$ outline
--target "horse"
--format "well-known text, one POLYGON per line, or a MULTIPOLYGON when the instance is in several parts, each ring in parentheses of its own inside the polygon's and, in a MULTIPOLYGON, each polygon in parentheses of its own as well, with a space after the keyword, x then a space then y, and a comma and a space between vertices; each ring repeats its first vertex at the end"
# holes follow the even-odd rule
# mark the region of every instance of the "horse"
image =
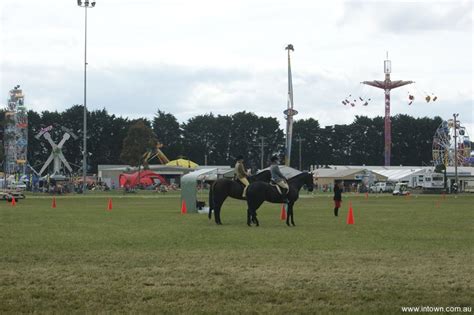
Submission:
MULTIPOLYGON (((253 182, 247 189, 247 202, 248 206, 247 215, 247 225, 251 226, 252 222, 259 226, 259 223, 256 212, 259 207, 266 201, 273 203, 285 203, 285 197, 277 191, 277 189, 273 184, 262 182, 253 182)), ((313 173, 303 172, 288 180, 289 190, 286 196, 288 200, 286 225, 290 226, 290 219, 292 225, 295 226, 293 215, 293 206, 299 197, 299 192, 303 185, 307 186, 308 191, 313 191, 313 173)))
MULTIPOLYGON (((221 178, 214 182, 211 186, 209 193, 209 212, 208 216, 210 220, 212 217, 212 209, 215 213, 215 220, 216 224, 220 225, 222 224, 220 214, 221 209, 222 205, 227 197, 235 198, 236 199, 245 200, 246 198, 242 197, 244 186, 241 182, 237 180, 233 180, 225 178, 221 178)), ((255 175, 248 177, 250 183, 261 181, 269 182, 271 178, 271 174, 269 170, 265 170, 255 175)))

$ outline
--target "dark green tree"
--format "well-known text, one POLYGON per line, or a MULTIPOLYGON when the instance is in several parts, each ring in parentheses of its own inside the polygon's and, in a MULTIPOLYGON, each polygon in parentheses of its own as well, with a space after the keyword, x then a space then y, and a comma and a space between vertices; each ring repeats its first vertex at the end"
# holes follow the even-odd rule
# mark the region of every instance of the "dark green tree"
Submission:
POLYGON ((229 157, 232 166, 235 161, 235 157, 239 155, 243 155, 245 159, 245 166, 255 171, 261 167, 261 137, 264 137, 264 144, 267 146, 264 151, 264 167, 267 166, 270 155, 280 152, 284 146, 283 133, 279 126, 278 121, 274 118, 259 117, 253 113, 243 111, 232 115, 232 126, 230 136, 230 144, 229 157))
POLYGON ((355 165, 381 165, 383 161, 384 136, 383 131, 383 117, 376 117, 372 119, 364 116, 356 116, 356 118, 351 125, 351 136, 353 139, 353 144, 351 150, 351 162, 355 165))
POLYGON ((427 117, 421 118, 416 118, 406 115, 399 114, 392 118, 392 155, 393 165, 432 165, 432 141, 437 128, 442 120, 439 116, 432 119, 427 117))
POLYGON ((322 132, 318 121, 312 118, 295 121, 293 128, 293 143, 291 161, 292 166, 299 168, 299 164, 300 154, 299 156, 300 143, 299 139, 305 139, 301 141, 301 153, 302 169, 309 170, 310 165, 317 165, 321 164, 323 150, 321 145, 322 141, 322 132))
POLYGON ((216 117, 212 114, 208 114, 204 115, 199 115, 192 118, 182 125, 184 150, 183 151, 185 157, 201 165, 208 164, 215 164, 215 158, 214 153, 216 150, 216 138, 220 135, 217 131, 216 117))
POLYGON ((154 148, 156 144, 156 137, 151 128, 147 124, 145 120, 140 119, 133 123, 130 127, 128 131, 127 135, 123 141, 123 145, 122 150, 120 157, 123 162, 130 165, 134 166, 138 166, 142 164, 142 157, 145 152, 154 148))
POLYGON ((163 148, 162 151, 171 159, 175 159, 183 154, 182 139, 182 131, 178 122, 175 116, 169 113, 166 113, 160 110, 158 110, 152 122, 153 130, 159 142, 163 144, 163 148))
POLYGON ((271 156, 277 154, 279 154, 284 151, 284 132, 280 127, 277 119, 273 117, 258 117, 258 125, 259 125, 256 138, 256 142, 255 146, 257 150, 257 154, 256 155, 258 168, 261 168, 261 137, 263 137, 264 145, 263 167, 265 168, 269 165, 271 156))
POLYGON ((27 156, 28 162, 35 170, 39 171, 46 160, 49 153, 47 149, 43 143, 42 145, 42 140, 36 139, 35 136, 39 133, 41 129, 42 123, 41 115, 36 112, 30 109, 27 114, 28 116, 28 151, 27 156))

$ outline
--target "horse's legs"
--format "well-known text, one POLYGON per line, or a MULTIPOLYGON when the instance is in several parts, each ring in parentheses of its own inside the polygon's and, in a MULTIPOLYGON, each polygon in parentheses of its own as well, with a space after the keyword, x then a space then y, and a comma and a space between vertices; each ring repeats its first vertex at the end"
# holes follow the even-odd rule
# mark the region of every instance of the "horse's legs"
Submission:
POLYGON ((290 226, 290 220, 291 212, 291 208, 289 204, 287 204, 287 209, 286 224, 288 226, 290 226))
POLYGON ((215 223, 219 225, 221 225, 222 224, 220 214, 222 205, 223 205, 224 200, 219 199, 214 201, 214 211, 215 223))
POLYGON ((294 219, 294 210, 293 212, 294 208, 293 210, 294 203, 292 203, 290 209, 291 207, 291 223, 294 227, 295 226, 294 219))
POLYGON ((259 226, 259 222, 257 218, 257 212, 256 212, 259 207, 263 204, 264 200, 263 199, 261 200, 257 200, 251 209, 252 209, 251 212, 252 221, 257 225, 255 226, 259 226))
POLYGON ((286 222, 287 226, 290 226, 290 221, 293 226, 295 226, 293 214, 293 207, 294 203, 289 203, 288 206, 287 217, 286 222))
POLYGON ((259 226, 259 220, 258 222, 256 211, 254 211, 251 215, 251 219, 252 223, 253 223, 257 226, 259 226))
POLYGON ((257 226, 259 226, 259 222, 257 218, 256 211, 249 208, 247 211, 247 225, 250 226, 251 226, 252 223, 256 225, 257 226))
POLYGON ((220 214, 221 206, 215 208, 215 220, 216 224, 221 225, 222 225, 221 218, 220 219, 220 214))
POLYGON ((252 221, 252 219, 250 207, 248 207, 247 212, 247 224, 250 228, 252 221))

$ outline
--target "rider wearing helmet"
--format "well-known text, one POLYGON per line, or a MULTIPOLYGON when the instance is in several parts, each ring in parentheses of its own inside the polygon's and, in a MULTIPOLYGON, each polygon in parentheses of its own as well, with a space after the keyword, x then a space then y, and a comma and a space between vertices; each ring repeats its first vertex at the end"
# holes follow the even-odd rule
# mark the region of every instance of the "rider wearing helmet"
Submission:
POLYGON ((234 170, 234 176, 244 185, 244 189, 242 195, 242 197, 246 198, 246 191, 249 184, 249 182, 247 178, 247 173, 243 164, 244 159, 242 155, 238 155, 240 156, 237 156, 237 159, 234 170))
POLYGON ((285 191, 281 193, 286 197, 286 196, 288 192, 289 188, 286 177, 281 173, 279 166, 279 160, 278 156, 273 156, 271 159, 271 167, 270 165, 271 177, 272 181, 285 190, 285 191))

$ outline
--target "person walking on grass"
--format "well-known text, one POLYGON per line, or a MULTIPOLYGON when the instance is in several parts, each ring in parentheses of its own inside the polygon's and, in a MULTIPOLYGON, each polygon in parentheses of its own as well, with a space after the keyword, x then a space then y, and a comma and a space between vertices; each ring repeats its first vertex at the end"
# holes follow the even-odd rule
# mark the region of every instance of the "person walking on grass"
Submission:
POLYGON ((337 181, 334 188, 334 198, 333 196, 334 204, 334 214, 337 218, 339 209, 341 207, 342 199, 342 194, 343 186, 341 181, 337 181))

